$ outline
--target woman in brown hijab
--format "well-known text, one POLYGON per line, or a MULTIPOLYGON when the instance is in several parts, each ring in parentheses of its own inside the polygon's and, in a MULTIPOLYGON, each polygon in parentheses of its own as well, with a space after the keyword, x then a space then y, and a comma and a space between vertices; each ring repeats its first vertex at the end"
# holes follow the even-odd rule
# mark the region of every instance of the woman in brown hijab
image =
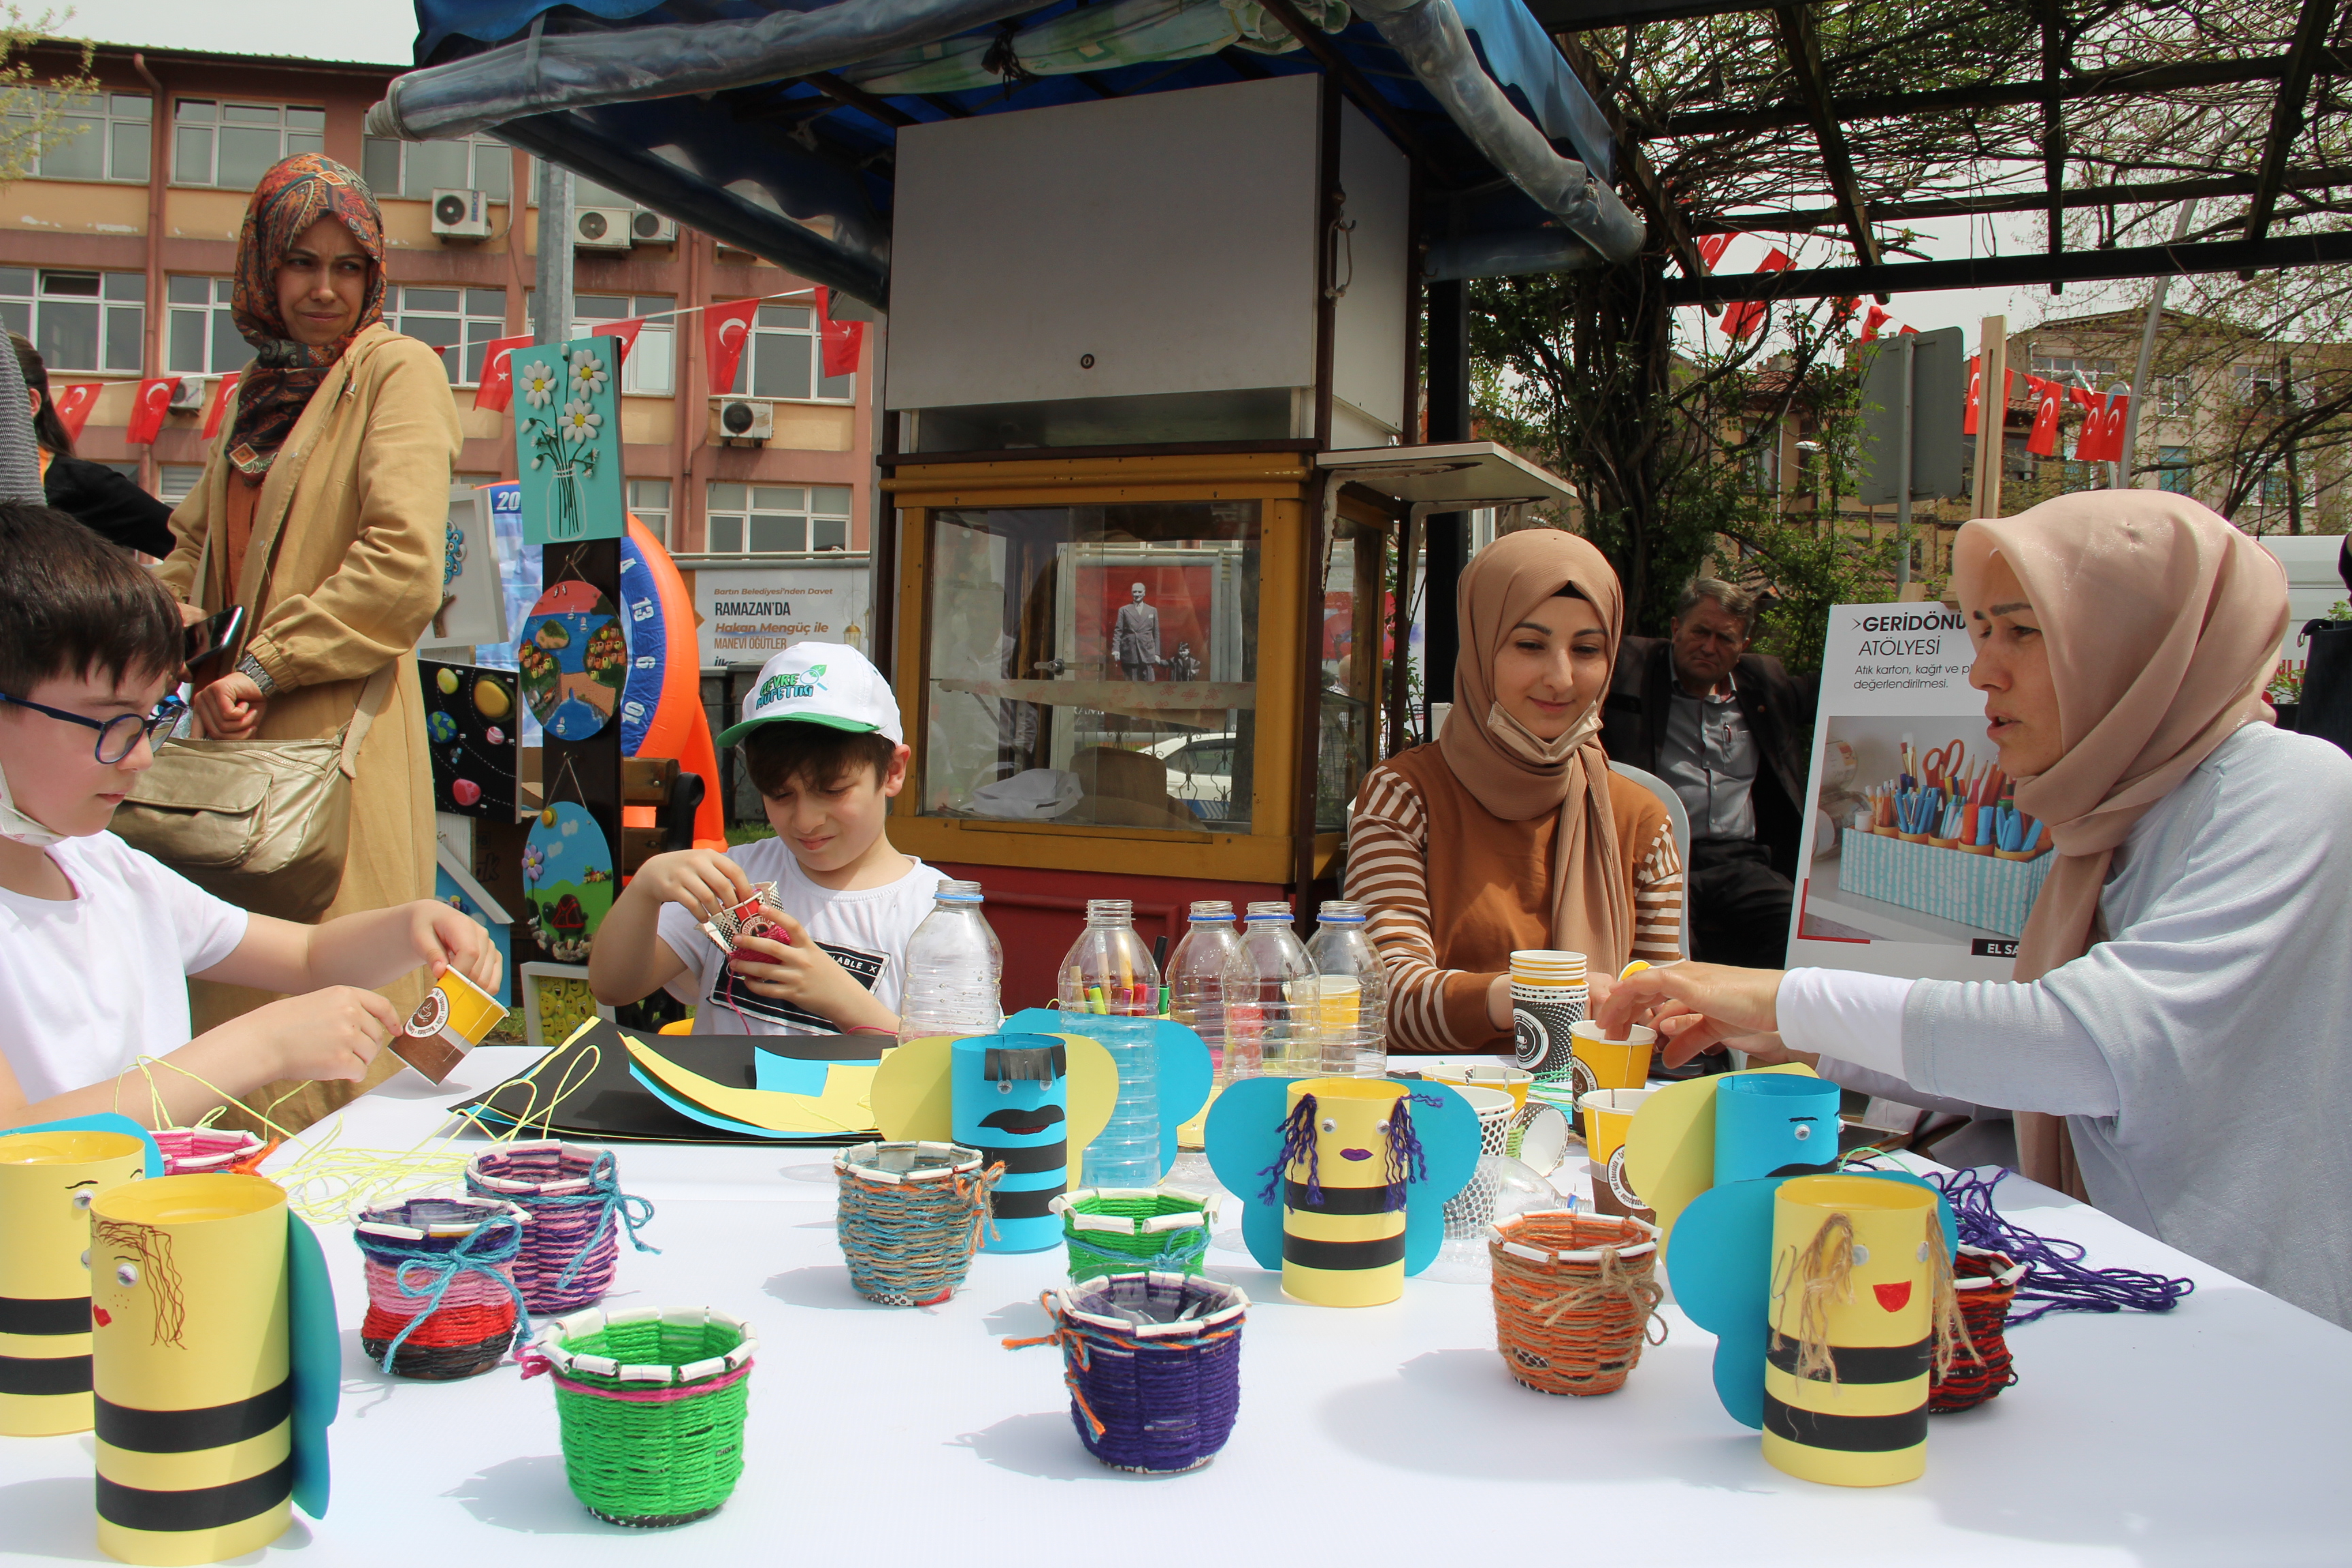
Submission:
POLYGON ((1601 710, 1622 631, 1622 592, 1607 559, 1580 536, 1538 528, 1507 535, 1478 552, 1460 579, 1457 595, 1463 639, 1454 678, 1457 697, 1435 744, 1412 749, 1374 767, 1360 786, 1349 839, 1346 895, 1368 905, 1370 933, 1388 967, 1390 1048, 1400 1052, 1499 1051, 1510 1047, 1509 953, 1516 949, 1560 948, 1586 954, 1590 973, 1613 975, 1633 957, 1661 963, 1678 959, 1683 870, 1664 805, 1649 791, 1613 773, 1599 741, 1601 710))
POLYGON ((2352 1056, 2343 1039, 2352 991, 2352 759, 2323 741, 2277 731, 2263 699, 2288 614, 2283 571, 2253 541, 2190 499, 2148 489, 2063 497, 2012 519, 1968 522, 1956 542, 1955 585, 1978 650, 1972 675, 2020 810, 2046 823, 2057 853, 2022 934, 2012 984, 1910 981, 1837 970, 1755 971, 1692 964, 1624 982, 1597 1009, 1612 1025, 1652 1006, 1670 1037, 1669 1061, 1728 1035, 1777 1030, 1765 1059, 1795 1056, 1836 1079, 1857 1068, 1923 1094, 2019 1112, 2019 1162, 2028 1176, 2087 1196, 2115 1216, 2342 1325, 2352 1320, 2352 1148, 2341 1115, 2352 1100, 2352 1056))
MULTIPOLYGON (((309 740, 334 736, 366 701, 373 719, 359 749, 343 881, 322 919, 432 896, 435 834, 425 726, 413 647, 441 603, 449 481, 462 437, 445 372, 433 350, 383 324, 383 228, 373 196, 352 171, 316 154, 278 163, 254 191, 241 234, 233 309, 238 330, 257 349, 201 480, 172 519, 178 543, 157 574, 176 597, 205 613, 241 604, 249 628, 237 668, 196 693, 194 710, 208 735, 309 740)), ((271 1114, 279 1124, 297 1129, 402 1067, 387 1051, 362 1084, 283 1086, 294 1093, 271 1114)), ((268 994, 198 983, 192 985, 195 1028, 201 1032, 270 1000, 268 994)), ((383 991, 404 1016, 422 997, 423 980, 415 975, 383 991)), ((272 1085, 249 1101, 266 1108, 282 1089, 272 1085)))

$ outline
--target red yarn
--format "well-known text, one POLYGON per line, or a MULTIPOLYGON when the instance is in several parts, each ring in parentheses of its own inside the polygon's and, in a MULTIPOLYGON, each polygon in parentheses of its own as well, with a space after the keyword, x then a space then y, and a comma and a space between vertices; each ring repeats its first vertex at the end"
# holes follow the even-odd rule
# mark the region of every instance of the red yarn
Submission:
POLYGON ((1928 1406, 1931 1415, 1966 1410, 1990 1399, 2018 1381, 2003 1332, 2005 1316, 2025 1272, 2006 1255, 1962 1245, 1953 1261, 1958 1303, 1975 1356, 1963 1352, 1955 1357, 1948 1374, 1932 1376, 1928 1406))
MULTIPOLYGON (((492 1340, 511 1338, 517 1314, 510 1300, 468 1306, 444 1306, 424 1320, 404 1342, 404 1350, 409 1346, 430 1348, 470 1346, 492 1340)), ((411 1320, 370 1304, 362 1325, 362 1340, 389 1343, 411 1320)))

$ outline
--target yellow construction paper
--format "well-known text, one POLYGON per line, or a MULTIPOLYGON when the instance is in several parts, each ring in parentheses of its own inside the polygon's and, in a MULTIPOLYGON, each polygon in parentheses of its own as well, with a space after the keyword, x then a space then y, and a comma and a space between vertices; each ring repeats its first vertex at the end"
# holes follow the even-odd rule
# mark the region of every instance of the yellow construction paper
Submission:
MULTIPOLYGON (((874 1123, 886 1140, 951 1142, 951 1036, 911 1040, 886 1053, 876 1073, 873 1090, 874 1123)), ((1082 1036, 1057 1033, 1046 1037, 1063 1042, 1068 1076, 1065 1110, 1071 1186, 1080 1184, 1084 1149, 1106 1128, 1116 1105, 1118 1086, 1116 1064, 1100 1043, 1082 1036)))
MULTIPOLYGON (((1625 1182, 1656 1215, 1661 1258, 1667 1254, 1674 1225, 1683 1209, 1714 1184, 1715 1091, 1725 1079, 1740 1074, 1708 1075, 1660 1088, 1650 1093, 1635 1115, 1623 1144, 1625 1182)), ((1748 1070, 1756 1072, 1819 1076, 1802 1064, 1790 1063, 1748 1070)))
POLYGON ((829 1062, 824 1094, 816 1096, 727 1087, 679 1067, 636 1039, 623 1037, 635 1062, 682 1097, 714 1113, 767 1130, 785 1133, 864 1133, 876 1130, 869 1100, 877 1064, 867 1062, 829 1062))
MULTIPOLYGON (((0 1298, 35 1301, 80 1300, 82 1331, 66 1334, 0 1334, 0 1356, 32 1361, 90 1356, 87 1310, 90 1276, 81 1258, 90 1241, 89 1205, 102 1191, 144 1175, 144 1144, 128 1134, 91 1130, 50 1130, 0 1137, 0 1298)), ((68 1394, 21 1394, 0 1392, 0 1436, 39 1436, 86 1431, 93 1425, 92 1396, 87 1390, 68 1394)))
MULTIPOLYGON (((1284 1209, 1285 1258, 1281 1284, 1285 1294, 1311 1304, 1338 1307, 1373 1306, 1393 1301, 1402 1295, 1406 1270, 1402 1245, 1409 1216, 1402 1208, 1366 1214, 1329 1214, 1286 1205, 1284 1209), (1315 1266, 1301 1259, 1302 1244, 1331 1249, 1345 1266, 1315 1266), (1392 1250, 1386 1261, 1355 1261, 1350 1255, 1374 1259, 1392 1250)), ((1312 1174, 1324 1192, 1356 1195, 1389 1185, 1391 1114, 1408 1089, 1391 1079, 1318 1079, 1293 1080, 1286 1099, 1286 1113, 1295 1114, 1303 1097, 1313 1096, 1318 1119, 1312 1164, 1294 1158, 1284 1169, 1286 1182, 1306 1185, 1312 1174), (1370 1159, 1349 1159, 1345 1151, 1370 1152, 1370 1159)))

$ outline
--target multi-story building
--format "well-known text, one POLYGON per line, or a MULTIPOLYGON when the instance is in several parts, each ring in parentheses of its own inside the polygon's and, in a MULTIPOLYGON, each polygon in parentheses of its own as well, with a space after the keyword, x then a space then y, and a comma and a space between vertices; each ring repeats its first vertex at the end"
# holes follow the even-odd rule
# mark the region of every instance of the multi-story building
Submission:
MULTIPOLYGON (((184 496, 202 469, 202 423, 212 384, 252 357, 230 319, 231 276, 242 216, 256 179, 282 155, 320 151, 363 173, 384 212, 389 323, 440 349, 466 437, 458 475, 481 482, 516 474, 509 416, 472 406, 488 342, 526 331, 539 235, 534 161, 488 137, 411 145, 365 136, 362 118, 397 71, 390 66, 100 46, 89 68, 99 90, 72 99, 18 179, 0 216, 0 321, 36 342, 56 386, 93 382, 104 386, 79 443, 82 456, 117 466, 166 500, 184 496), (183 376, 184 394, 152 447, 125 440, 133 392, 142 376, 183 376)), ((622 446, 632 508, 688 566, 867 550, 873 492, 871 400, 860 395, 866 374, 824 375, 814 301, 804 281, 583 182, 575 197, 575 331, 585 335, 600 321, 651 316, 625 365, 622 446), (763 300, 731 386, 709 387, 698 307, 746 297, 763 300), (730 440, 717 418, 721 399, 767 402, 774 432, 766 441, 730 440)), ((34 72, 45 80, 72 74, 79 47, 53 44, 33 51, 34 72)))

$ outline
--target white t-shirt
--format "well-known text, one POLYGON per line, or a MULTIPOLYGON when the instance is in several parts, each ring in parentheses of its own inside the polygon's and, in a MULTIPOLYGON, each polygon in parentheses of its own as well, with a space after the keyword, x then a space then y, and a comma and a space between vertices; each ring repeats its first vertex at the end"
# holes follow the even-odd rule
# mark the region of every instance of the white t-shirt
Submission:
MULTIPOLYGON (((729 856, 753 883, 774 881, 781 908, 803 924, 814 941, 895 1013, 902 1005, 905 948, 916 926, 931 911, 943 874, 910 856, 907 874, 881 887, 839 891, 824 889, 807 879, 782 839, 766 839, 729 850, 729 856)), ((687 968, 666 987, 673 996, 696 1006, 695 1034, 835 1034, 837 1025, 782 1000, 758 995, 734 980, 724 954, 685 908, 671 902, 659 910, 657 934, 687 968)))
POLYGON ((162 1056, 189 1042, 191 1020, 184 976, 209 969, 227 957, 244 939, 249 917, 110 833, 62 840, 47 850, 75 888, 75 898, 50 901, 0 889, 0 1046, 26 1099, 36 1101, 122 1074, 142 1056, 162 1056))

